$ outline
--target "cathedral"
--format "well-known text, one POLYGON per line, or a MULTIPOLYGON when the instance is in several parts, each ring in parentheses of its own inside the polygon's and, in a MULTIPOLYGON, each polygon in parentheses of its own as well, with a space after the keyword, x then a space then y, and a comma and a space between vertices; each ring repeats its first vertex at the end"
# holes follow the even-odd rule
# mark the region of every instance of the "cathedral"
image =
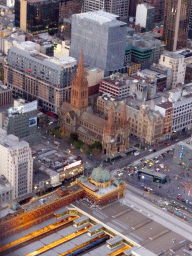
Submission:
POLYGON ((108 119, 101 118, 98 114, 94 113, 92 109, 88 104, 88 84, 84 68, 83 54, 82 50, 81 53, 78 68, 76 74, 72 83, 71 94, 71 99, 70 103, 64 102, 61 107, 59 113, 59 119, 60 127, 65 135, 69 136, 71 132, 72 133, 77 133, 79 139, 89 145, 93 144, 96 141, 100 141, 102 144, 102 149, 104 154, 109 155, 117 153, 123 151, 129 147, 129 124, 126 111, 126 104, 125 102, 119 115, 119 119, 115 118, 115 110, 113 104, 110 108, 108 114, 108 119))

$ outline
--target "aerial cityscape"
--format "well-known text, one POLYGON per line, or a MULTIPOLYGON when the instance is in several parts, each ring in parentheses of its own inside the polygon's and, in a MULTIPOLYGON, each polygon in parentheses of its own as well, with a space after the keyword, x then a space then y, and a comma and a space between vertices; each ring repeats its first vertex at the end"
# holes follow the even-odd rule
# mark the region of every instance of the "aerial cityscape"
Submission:
POLYGON ((76 256, 192 256, 192 0, 1 0, 0 7, 0 256, 76 256))

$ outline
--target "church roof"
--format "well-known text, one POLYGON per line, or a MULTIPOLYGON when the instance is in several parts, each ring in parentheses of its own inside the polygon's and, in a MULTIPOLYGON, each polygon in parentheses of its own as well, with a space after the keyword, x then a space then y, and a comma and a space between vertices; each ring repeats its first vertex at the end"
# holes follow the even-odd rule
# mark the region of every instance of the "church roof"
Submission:
POLYGON ((81 114, 81 119, 85 120, 92 124, 93 124, 98 127, 104 128, 105 123, 106 125, 106 120, 102 119, 104 118, 98 117, 98 116, 86 111, 83 111, 82 116, 81 114))

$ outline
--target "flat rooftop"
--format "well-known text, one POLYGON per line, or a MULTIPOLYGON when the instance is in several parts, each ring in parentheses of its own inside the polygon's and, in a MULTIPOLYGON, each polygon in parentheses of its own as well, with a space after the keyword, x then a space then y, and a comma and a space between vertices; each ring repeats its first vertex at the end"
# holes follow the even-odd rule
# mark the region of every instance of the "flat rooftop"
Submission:
POLYGON ((123 241, 123 238, 120 236, 114 236, 114 237, 108 240, 107 242, 108 244, 113 245, 121 241, 123 241))
POLYGON ((90 219, 88 218, 90 217, 84 216, 80 217, 77 219, 73 221, 77 224, 90 219))

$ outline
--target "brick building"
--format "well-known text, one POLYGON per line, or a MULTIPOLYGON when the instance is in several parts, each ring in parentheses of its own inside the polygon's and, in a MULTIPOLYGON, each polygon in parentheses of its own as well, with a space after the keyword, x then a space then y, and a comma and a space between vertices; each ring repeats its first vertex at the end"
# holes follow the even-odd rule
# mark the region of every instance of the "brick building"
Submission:
POLYGON ((82 0, 61 0, 59 3, 59 21, 62 22, 66 20, 64 19, 68 19, 71 18, 71 15, 81 13, 82 5, 82 0))
POLYGON ((12 89, 11 89, 4 85, 1 85, 0 88, 0 106, 2 106, 6 105, 11 104, 13 100, 12 97, 12 89))

